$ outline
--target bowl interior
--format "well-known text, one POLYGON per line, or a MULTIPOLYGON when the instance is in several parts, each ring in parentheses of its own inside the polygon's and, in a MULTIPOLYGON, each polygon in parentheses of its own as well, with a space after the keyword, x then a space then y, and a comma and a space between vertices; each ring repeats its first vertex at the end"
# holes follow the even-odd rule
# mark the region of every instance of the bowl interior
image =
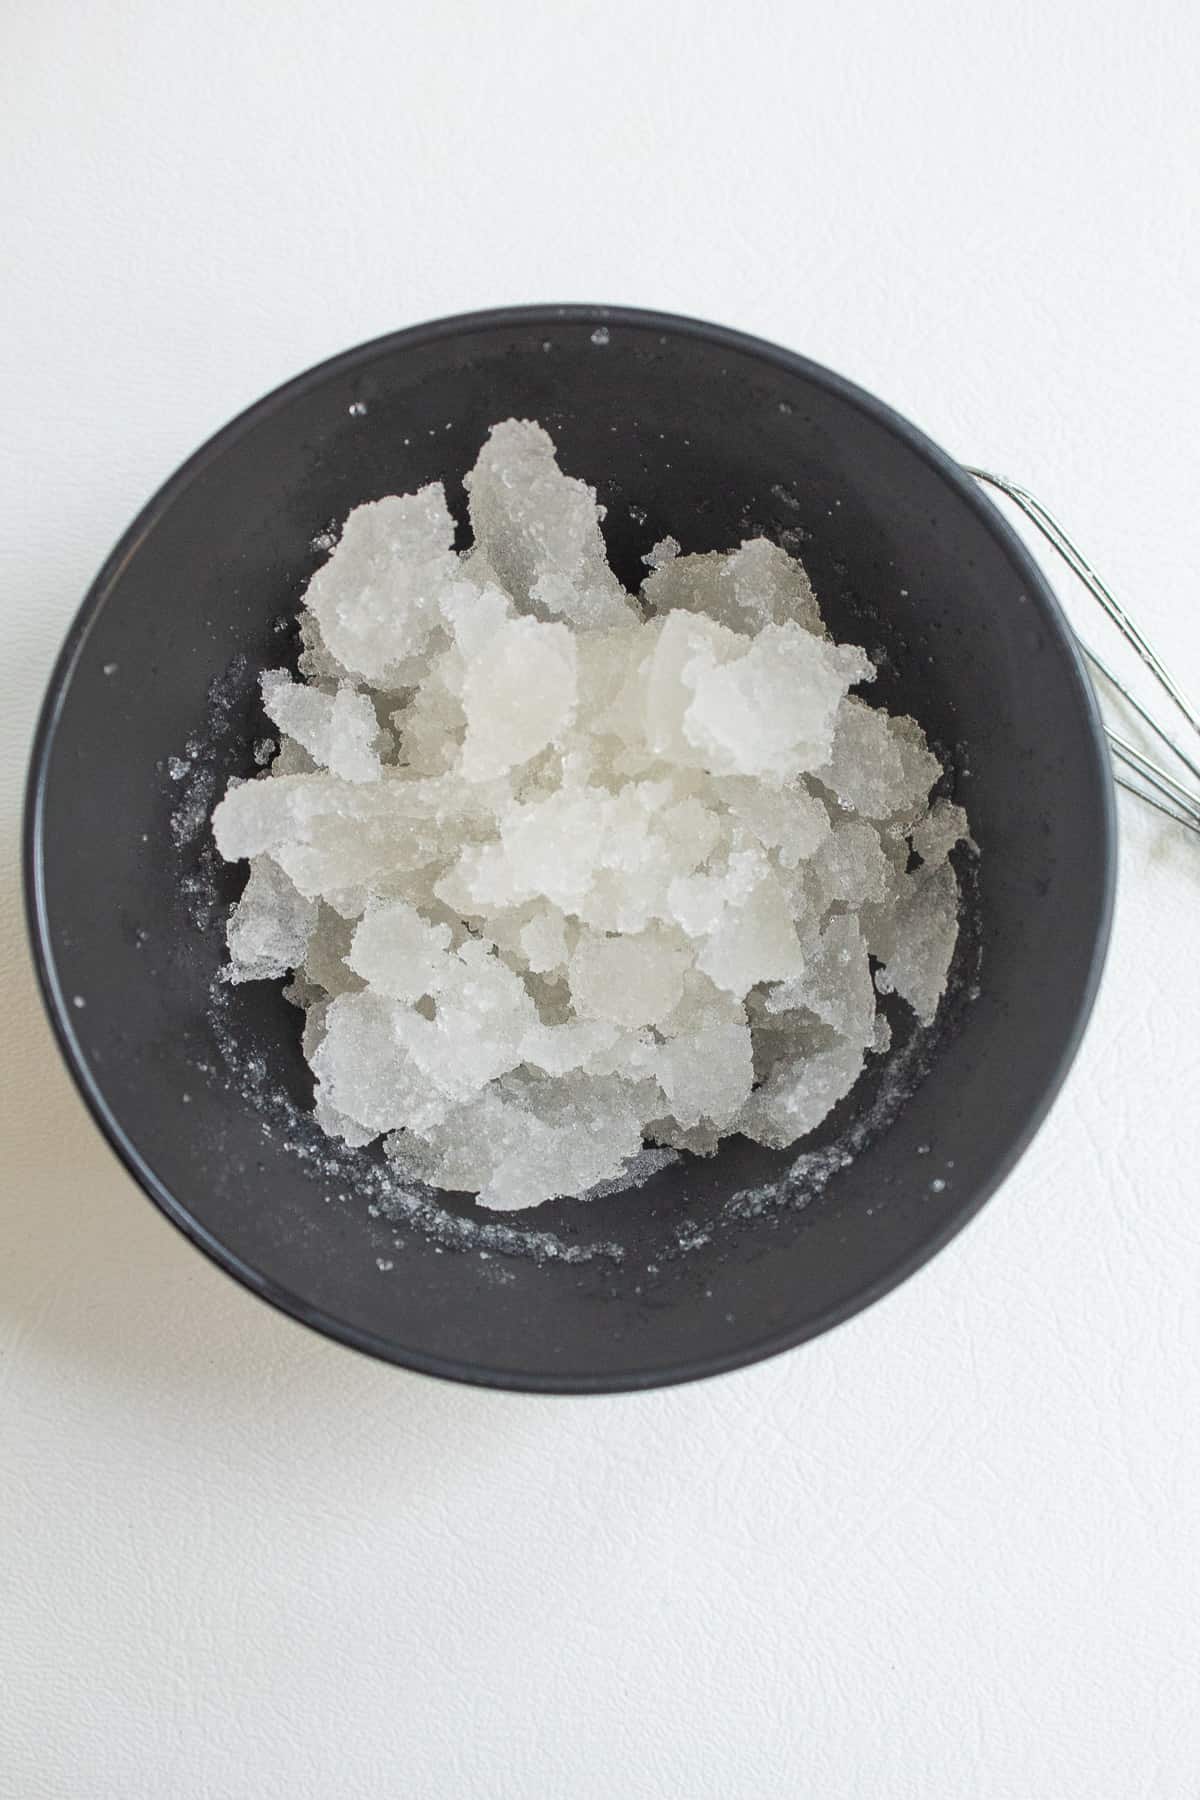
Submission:
POLYGON ((946 1240, 984 1200, 1036 1127, 1074 1051, 1099 974, 1111 904, 1112 794, 1092 699, 1053 599, 1020 544, 962 471, 888 410, 817 366, 733 333, 655 315, 549 307, 442 322, 353 350, 270 395, 206 445, 164 488, 118 546, 84 605, 56 672, 34 756, 27 864, 35 945, 48 1002, 70 1064, 107 1134, 154 1198, 205 1249, 264 1296, 342 1339, 416 1367, 496 1384, 565 1389, 635 1387, 724 1369, 823 1330, 893 1284, 946 1240), (253 773, 257 671, 295 654, 294 615, 324 532, 360 501, 441 479, 465 519, 461 480, 490 424, 509 415, 536 417, 554 433, 563 467, 595 484, 608 510, 604 529, 619 573, 636 586, 644 553, 667 532, 698 551, 764 532, 803 555, 834 634, 866 645, 881 665, 872 697, 917 716, 947 763, 983 855, 958 861, 966 892, 964 930, 943 1015, 924 1034, 896 1007, 897 1045, 808 1144, 800 1176, 778 1188, 796 1158, 733 1139, 709 1161, 684 1159, 635 1192, 551 1205, 501 1224, 465 1199, 416 1207, 388 1200, 377 1155, 334 1153, 303 1115, 312 1087, 298 1048, 299 1016, 272 983, 213 989, 223 954, 223 911, 245 876, 217 865, 202 821, 230 773, 253 773))

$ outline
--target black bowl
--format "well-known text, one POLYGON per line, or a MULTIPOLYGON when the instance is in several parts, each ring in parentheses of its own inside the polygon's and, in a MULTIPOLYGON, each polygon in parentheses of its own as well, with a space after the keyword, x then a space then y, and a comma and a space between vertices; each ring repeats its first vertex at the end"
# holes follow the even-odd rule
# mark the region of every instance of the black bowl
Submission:
POLYGON ((824 1331, 891 1288, 942 1246, 989 1197, 1041 1122, 1075 1052, 1096 991, 1109 929, 1114 863, 1113 790, 1094 698, 1055 600, 1024 547, 963 470, 894 412, 830 372, 772 345, 696 321, 619 309, 538 306, 437 321, 349 351, 284 385, 217 434, 165 485, 123 537, 84 601, 54 673, 36 739, 27 810, 26 875, 34 951, 47 1005, 68 1065, 109 1141, 150 1196, 202 1249, 261 1296, 330 1336, 412 1368, 496 1386, 573 1392, 631 1389, 698 1377, 760 1358, 824 1331), (965 891, 963 934, 939 1021, 921 1033, 895 1008, 896 1047, 817 1134, 798 1178, 780 1182, 794 1159, 733 1138, 711 1161, 684 1159, 638 1191, 551 1206, 498 1227, 465 1196, 396 1214, 372 1152, 334 1156, 302 1113, 312 1093, 293 1012, 274 984, 222 987, 222 911, 245 877, 215 865, 203 818, 229 774, 253 771, 257 671, 294 651, 291 619, 322 548, 313 540, 361 500, 442 478, 461 516, 461 479, 490 423, 513 414, 538 418, 555 434, 564 468, 598 485, 617 570, 636 584, 644 551, 670 531, 689 549, 723 548, 760 531, 802 551, 835 634, 865 644, 882 662, 874 697, 917 716, 950 766, 950 789, 967 807, 982 857, 956 853, 965 891))

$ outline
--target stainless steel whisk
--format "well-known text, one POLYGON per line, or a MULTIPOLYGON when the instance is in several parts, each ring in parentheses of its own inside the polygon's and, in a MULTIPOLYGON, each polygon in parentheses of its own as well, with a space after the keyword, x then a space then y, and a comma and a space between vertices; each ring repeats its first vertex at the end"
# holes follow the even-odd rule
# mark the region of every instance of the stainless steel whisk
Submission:
MULTIPOLYGON (((1097 602, 1139 656, 1193 732, 1200 746, 1200 711, 1182 691, 1149 643, 1060 523, 1035 496, 1010 479, 979 468, 968 468, 968 474, 1007 496, 1046 539, 1097 602)), ((1147 757, 1106 721, 1106 732, 1118 784, 1186 828, 1200 835, 1200 788, 1192 789, 1180 781, 1170 768, 1147 757)), ((1121 697, 1171 755, 1200 785, 1200 747, 1189 754, 1149 711, 1097 652, 1076 632, 1076 639, 1086 660, 1112 690, 1121 697)))

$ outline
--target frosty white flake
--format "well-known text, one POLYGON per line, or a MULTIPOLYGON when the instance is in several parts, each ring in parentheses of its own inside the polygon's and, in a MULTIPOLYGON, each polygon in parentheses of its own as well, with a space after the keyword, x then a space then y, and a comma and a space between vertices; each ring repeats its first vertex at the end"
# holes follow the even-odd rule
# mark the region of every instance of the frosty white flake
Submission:
POLYGON ((266 774, 231 786, 212 818, 222 856, 250 860, 251 878, 227 928, 232 980, 293 978, 288 994, 306 1013, 304 1048, 317 1079, 317 1116, 327 1133, 358 1145, 381 1135, 400 1174, 510 1209, 620 1181, 647 1143, 708 1154, 731 1131, 783 1148, 816 1127, 888 1040, 875 990, 900 993, 924 1023, 936 1013, 957 936, 958 886, 948 855, 969 829, 962 808, 928 796, 942 772, 919 727, 850 692, 875 673, 863 649, 831 641, 801 562, 762 538, 724 554, 682 555, 673 539, 652 551, 639 605, 609 569, 594 490, 560 471, 551 438, 535 423, 510 420, 494 427, 466 481, 474 546, 458 555, 441 484, 356 507, 306 595, 299 681, 280 669, 262 675, 263 704, 282 741, 266 774))

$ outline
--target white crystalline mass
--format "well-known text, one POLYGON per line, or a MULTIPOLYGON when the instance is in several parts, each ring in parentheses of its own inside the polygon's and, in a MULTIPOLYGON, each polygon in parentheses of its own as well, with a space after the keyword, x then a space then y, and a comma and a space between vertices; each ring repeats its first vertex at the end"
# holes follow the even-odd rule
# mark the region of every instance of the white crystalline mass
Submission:
POLYGON ((471 782, 502 776, 560 739, 574 712, 576 699, 576 659, 574 638, 563 624, 545 624, 526 618, 505 622, 469 662, 463 680, 462 701, 466 724, 462 756, 463 777, 471 782))
POLYGON ((644 599, 654 612, 664 613, 679 609, 689 613, 706 615, 739 632, 755 632, 770 624, 796 623, 821 636, 825 631, 813 590, 802 564, 765 538, 745 541, 736 552, 682 556, 677 541, 670 537, 654 548, 646 560, 651 570, 643 586, 644 599))
POLYGON ((401 1043, 398 1027, 408 1014, 402 1004, 366 989, 332 999, 325 1016, 324 1033, 310 1061, 318 1083, 318 1101, 365 1130, 368 1138, 394 1128, 401 1119, 414 1128, 433 1128, 444 1116, 449 1104, 445 1096, 435 1091, 401 1043))
POLYGON ((758 850, 735 852, 721 871, 679 877, 670 887, 670 904, 680 927, 696 942, 695 966, 717 986, 741 997, 760 982, 784 979, 800 970, 803 960, 801 945, 783 887, 766 857, 758 850))
POLYGON ((362 978, 352 970, 347 960, 357 925, 356 921, 345 918, 326 903, 319 901, 317 921, 309 941, 303 961, 302 975, 314 989, 334 998, 342 992, 357 991, 365 985, 362 978))
POLYGON ((705 1123, 725 1129, 749 1099, 753 1082, 753 1063, 750 1030, 744 1019, 740 1022, 711 1025, 669 1040, 659 1048, 654 1067, 672 1118, 684 1129, 705 1123))
POLYGON ((321 642, 330 659, 351 675, 388 690, 409 686, 418 659, 443 626, 439 602, 461 579, 461 566, 452 549, 454 528, 441 485, 434 483, 407 497, 390 496, 355 508, 348 517, 337 546, 327 563, 310 579, 305 604, 317 622, 321 642))
POLYGON ((936 863, 944 861, 959 842, 969 839, 969 828, 965 809, 945 799, 938 799, 912 833, 912 847, 926 863, 936 863))
POLYGON ((875 996, 867 948, 856 916, 851 913, 832 914, 818 938, 806 949, 802 973, 767 989, 763 1001, 769 1014, 807 1010, 846 1040, 865 1046, 873 1040, 876 1016, 875 996))
POLYGON ((265 855, 252 860, 249 880, 229 920, 227 931, 231 979, 236 982, 282 976, 303 963, 317 919, 317 905, 297 892, 277 863, 265 855))
POLYGON ((343 960, 370 988, 391 998, 411 1002, 435 993, 441 980, 451 939, 449 926, 429 924, 407 900, 371 901, 355 928, 343 960))
POLYGON ((884 903, 895 882, 896 870, 889 858, 887 845, 876 828, 868 821, 849 817, 839 817, 818 847, 804 874, 811 880, 816 897, 816 909, 823 914, 832 903, 855 909, 869 903, 884 903))
POLYGON ((784 1149, 816 1128, 856 1081, 864 1065, 864 1049, 851 1040, 835 1039, 826 1047, 782 1058, 759 1086, 754 1089, 737 1119, 738 1128, 755 1140, 773 1148, 784 1149))
POLYGON ((487 1087, 423 1135, 403 1130, 387 1140, 388 1154, 403 1175, 453 1190, 477 1191, 481 1203, 497 1210, 522 1210, 531 1204, 531 1193, 546 1198, 583 1193, 597 1183, 620 1174, 642 1150, 647 1088, 613 1077, 581 1077, 565 1083, 507 1077, 487 1087))
POLYGON ((881 992, 898 992, 911 1006, 923 1025, 932 1022, 944 989, 958 933, 958 886, 952 867, 945 861, 935 864, 925 864, 901 878, 895 904, 875 915, 871 937, 873 952, 884 965, 876 981, 881 992))
POLYGON ((334 775, 356 783, 378 780, 383 770, 376 747, 381 735, 375 710, 370 698, 344 683, 331 695, 294 681, 286 670, 265 671, 261 678, 262 703, 269 718, 302 747, 315 764, 326 768, 334 775))
POLYGON ((254 780, 231 783, 211 822, 221 855, 250 861, 250 880, 227 925, 231 980, 290 978, 286 996, 306 1011, 302 1046, 316 1078, 315 1116, 326 1132, 356 1146, 380 1137, 401 1178, 476 1193, 484 1206, 518 1210, 556 1196, 611 1191, 676 1148, 709 1155, 730 1131, 782 1149, 817 1127, 891 1038, 876 992, 901 996, 925 1024, 936 1014, 957 938, 959 893, 949 853, 970 831, 963 809, 931 793, 943 773, 914 720, 890 715, 853 690, 875 673, 863 650, 831 640, 801 562, 761 537, 727 553, 683 554, 674 538, 654 546, 638 604, 609 569, 595 490, 560 471, 552 439, 534 422, 510 420, 493 428, 466 483, 474 546, 459 555, 441 484, 357 506, 307 591, 298 679, 282 668, 262 675, 263 707, 281 742, 272 766, 254 780))
POLYGON ((544 618, 564 618, 581 628, 621 624, 632 615, 632 604, 609 567, 600 525, 603 514, 591 487, 560 472, 552 439, 536 422, 509 420, 493 428, 466 483, 475 547, 519 606, 544 618))
POLYGON ((704 766, 716 773, 745 774, 783 782, 821 767, 833 747, 838 709, 853 681, 870 679, 874 671, 864 652, 851 646, 837 646, 791 623, 764 626, 741 656, 696 671, 691 701, 682 725, 688 741, 702 753, 704 766))
POLYGON ((838 708, 828 761, 814 772, 846 808, 872 820, 919 812, 923 807, 931 787, 942 771, 913 721, 875 710, 857 696, 848 695, 838 708))
POLYGON ((776 862, 782 869, 793 870, 811 858, 831 834, 830 815, 819 799, 796 782, 777 787, 746 777, 726 777, 713 784, 719 799, 737 823, 766 849, 775 853, 776 862))
POLYGON ((581 938, 569 960, 567 972, 576 1014, 581 1018, 600 1019, 632 1029, 659 1024, 678 1003, 682 995, 683 976, 693 959, 687 946, 658 927, 635 935, 599 936, 589 933, 581 938))
POLYGON ((415 1008, 405 1008, 396 1026, 399 1043, 434 1091, 454 1101, 468 1100, 480 1087, 523 1063, 525 1039, 539 1024, 536 1005, 520 977, 479 940, 469 939, 455 955, 447 956, 437 974, 432 1019, 415 1008))
POLYGON ((530 972, 545 974, 565 966, 569 952, 565 917, 556 908, 548 907, 535 913, 533 917, 520 928, 519 938, 520 947, 530 972))

